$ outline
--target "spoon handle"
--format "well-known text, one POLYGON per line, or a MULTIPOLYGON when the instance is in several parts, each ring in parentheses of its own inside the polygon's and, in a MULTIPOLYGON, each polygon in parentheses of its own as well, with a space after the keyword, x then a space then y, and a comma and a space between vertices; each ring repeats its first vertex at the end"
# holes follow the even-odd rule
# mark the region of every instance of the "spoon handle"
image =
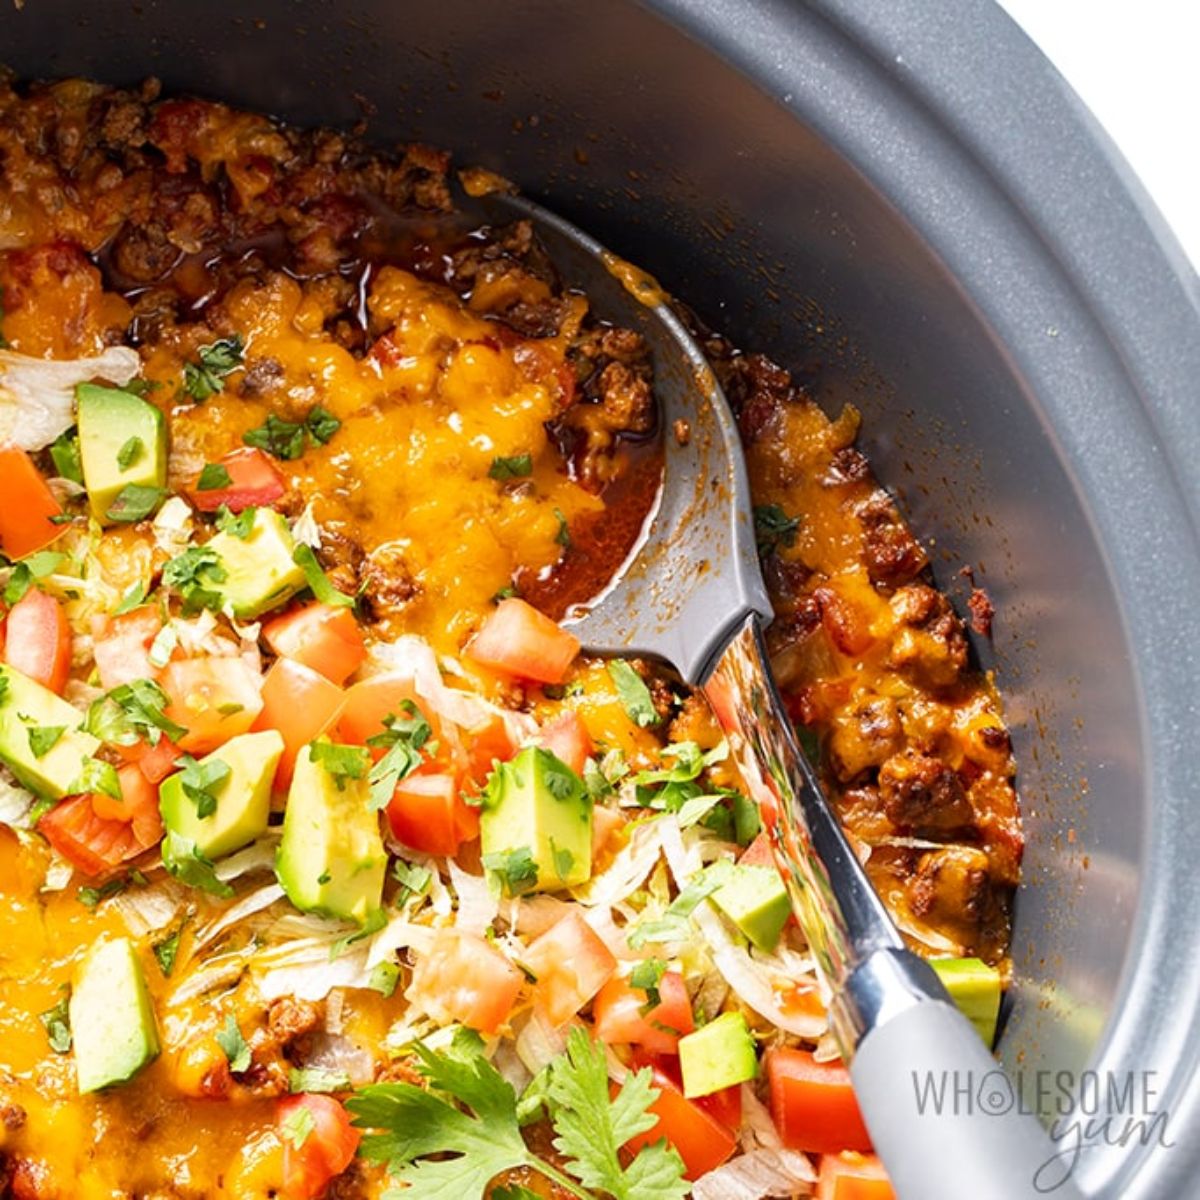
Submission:
POLYGON ((799 923, 830 997, 830 1025, 850 1070, 870 1134, 903 1200, 958 1200, 967 1193, 979 1200, 1016 1200, 1045 1194, 1052 1175, 1055 1197, 1070 1200, 1078 1193, 1057 1168, 1057 1150, 1039 1123, 1016 1102, 1014 1088, 966 1018, 956 1009, 930 966, 907 949, 866 876, 795 737, 768 666, 760 618, 752 612, 735 632, 701 684, 732 749, 770 839, 799 923), (951 1087, 970 1081, 978 1089, 1015 1098, 1008 1107, 989 1101, 943 1105, 934 1112, 925 1091, 945 1079, 951 1087))

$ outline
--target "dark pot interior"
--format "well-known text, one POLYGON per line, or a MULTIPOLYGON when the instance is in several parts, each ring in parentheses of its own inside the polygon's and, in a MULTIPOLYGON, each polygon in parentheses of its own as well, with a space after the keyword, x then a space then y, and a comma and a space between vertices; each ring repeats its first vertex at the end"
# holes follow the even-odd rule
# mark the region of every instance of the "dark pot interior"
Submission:
POLYGON ((297 122, 352 123, 368 105, 377 141, 416 138, 455 149, 458 161, 494 167, 658 277, 732 337, 810 374, 824 404, 852 401, 864 411, 866 449, 930 546, 941 582, 962 601, 961 565, 972 566, 998 608, 994 646, 978 645, 981 661, 995 667, 1016 739, 1029 845, 1015 933, 1016 988, 1002 1048, 1010 1067, 1080 1070, 1090 1058, 1116 1071, 1153 1070, 1178 1148, 1170 1152, 1092 1151, 1077 1175, 1104 1196, 1187 1194, 1191 1171, 1185 1126, 1200 1127, 1185 1091, 1196 1053, 1200 964, 1191 953, 1200 901, 1189 870, 1198 842, 1185 811, 1196 768, 1187 714, 1195 712, 1196 472, 1185 467, 1200 435, 1187 395, 1200 373, 1197 285, 1059 79, 999 11, 981 2, 754 4, 667 0, 655 5, 514 0, 504 5, 270 1, 229 7, 191 1, 94 4, 30 0, 0 9, 0 58, 24 77, 80 74, 124 84, 155 73, 168 87, 269 110, 297 122))

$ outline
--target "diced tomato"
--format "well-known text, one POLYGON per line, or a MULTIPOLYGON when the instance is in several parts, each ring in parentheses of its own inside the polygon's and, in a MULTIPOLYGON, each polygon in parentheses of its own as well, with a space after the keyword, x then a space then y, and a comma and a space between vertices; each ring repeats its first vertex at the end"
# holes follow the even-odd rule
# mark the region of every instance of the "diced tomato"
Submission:
POLYGON ((595 750, 586 726, 579 715, 571 709, 562 713, 540 730, 536 740, 537 744, 549 750, 578 774, 582 775, 587 760, 595 750))
POLYGON ((164 711, 168 719, 189 731, 177 741, 179 748, 191 754, 208 753, 234 736, 249 731, 263 708, 261 693, 262 677, 240 658, 231 656, 185 659, 169 663, 162 673, 160 683, 170 702, 164 711))
POLYGON ((65 613, 59 601, 33 586, 12 608, 7 617, 5 654, 9 665, 57 693, 62 694, 69 674, 71 657, 71 632, 65 613))
POLYGON ((546 683, 560 683, 580 649, 579 640, 525 601, 518 598, 509 598, 501 601, 466 649, 466 653, 478 663, 509 674, 546 683))
POLYGON ((176 762, 184 752, 163 734, 156 745, 151 746, 147 741, 140 741, 131 746, 115 746, 116 750, 126 762, 135 763, 148 781, 156 785, 174 771, 176 762))
POLYGON ((261 633, 274 653, 317 671, 335 684, 342 685, 364 661, 366 654, 364 636, 351 609, 315 602, 298 607, 266 623, 261 633))
POLYGON ((442 773, 415 773, 400 781, 387 810, 390 827, 397 840, 414 850, 441 856, 454 855, 464 841, 469 841, 479 836, 479 812, 460 798, 457 777, 442 773))
POLYGON ((440 930, 429 952, 419 957, 405 998, 441 1019, 458 1022, 485 1033, 495 1033, 508 1018, 524 980, 522 973, 495 947, 482 937, 454 929, 440 930))
POLYGON ((344 690, 313 669, 286 658, 279 658, 264 677, 261 694, 263 708, 251 727, 253 731, 275 729, 283 736, 285 747, 275 777, 276 787, 283 789, 290 783, 299 752, 334 723, 341 709, 345 694, 344 690))
POLYGON ((525 954, 525 964, 536 978, 535 1000, 555 1026, 561 1025, 575 1015, 601 988, 614 973, 618 962, 605 944, 577 910, 572 909, 554 925, 532 941, 525 954))
MULTIPOLYGON (((351 744, 365 744, 368 738, 384 731, 383 721, 389 715, 402 715, 405 700, 420 705, 411 677, 406 675, 381 674, 353 684, 346 692, 344 706, 338 723, 339 741, 351 744)), ((438 737, 439 728, 434 714, 422 710, 432 727, 434 738, 438 737)))
POLYGON ((38 828, 56 850, 87 876, 100 875, 137 856, 160 840, 163 832, 156 791, 136 765, 128 764, 117 770, 122 792, 121 802, 102 794, 87 794, 68 797, 40 818, 38 828))
POLYGON ((686 1178, 693 1181, 730 1158, 737 1147, 737 1139, 732 1131, 694 1102, 684 1097, 682 1091, 661 1068, 654 1066, 652 1083, 660 1094, 647 1111, 658 1118, 654 1126, 626 1142, 625 1149, 633 1153, 665 1137, 683 1160, 686 1178))
POLYGON ((846 1152, 839 1154, 825 1154, 821 1159, 815 1200, 895 1200, 895 1193, 877 1156, 846 1152))
POLYGON ((219 489, 199 490, 199 477, 187 491, 194 507, 205 512, 215 512, 223 505, 237 513, 248 507, 270 505, 284 494, 286 487, 284 480, 267 455, 257 448, 247 448, 233 451, 220 459, 218 465, 225 467, 231 483, 219 489))
POLYGON ((765 1060, 772 1118, 785 1146, 812 1153, 835 1153, 842 1150, 870 1151, 871 1143, 845 1066, 839 1062, 818 1063, 809 1050, 777 1047, 768 1051, 765 1060))
POLYGON ((764 867, 772 869, 777 869, 770 837, 766 832, 760 832, 738 858, 739 865, 764 867))
POLYGON ((316 1200, 323 1195, 330 1182, 344 1171, 355 1157, 362 1133, 353 1126, 343 1105, 329 1095, 301 1093, 277 1101, 277 1120, 284 1146, 284 1193, 288 1200, 316 1200), (311 1115, 311 1127, 298 1146, 293 1130, 297 1125, 296 1114, 302 1107, 311 1115))
POLYGON ((101 684, 107 691, 138 679, 155 678, 158 669, 149 661, 149 648, 163 626, 159 610, 152 606, 142 606, 121 615, 96 622, 94 629, 94 657, 100 676, 101 684))
POLYGON ((726 1127, 736 1134, 742 1124, 742 1088, 740 1084, 730 1086, 704 1096, 694 1098, 693 1102, 726 1127))
POLYGON ((62 515, 62 509, 46 482, 23 450, 15 447, 2 447, 0 451, 0 549, 12 560, 20 559, 47 546, 61 535, 63 527, 50 519, 62 515))
POLYGON ((466 747, 467 759, 466 771, 467 781, 475 785, 483 785, 491 774, 495 761, 505 762, 513 756, 515 749, 503 718, 494 716, 480 725, 464 731, 463 738, 466 747))
POLYGON ((651 1054, 673 1054, 677 1052, 679 1036, 694 1031, 694 1018, 686 987, 681 973, 670 971, 664 974, 659 983, 660 1003, 647 1012, 642 1012, 648 1000, 645 989, 631 987, 626 977, 614 976, 605 983, 593 1001, 593 1017, 597 1036, 608 1044, 628 1044, 642 1047, 651 1054))

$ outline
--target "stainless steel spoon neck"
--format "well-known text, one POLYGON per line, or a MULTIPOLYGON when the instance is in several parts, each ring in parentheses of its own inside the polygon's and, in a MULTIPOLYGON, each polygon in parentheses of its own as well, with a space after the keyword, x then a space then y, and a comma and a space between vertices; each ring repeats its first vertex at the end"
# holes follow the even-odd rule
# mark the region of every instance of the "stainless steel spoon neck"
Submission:
POLYGON ((756 803, 801 926, 830 999, 831 1027, 847 1062, 867 1032, 909 1006, 946 995, 932 970, 906 949, 821 790, 811 766, 799 746, 770 671, 760 617, 752 612, 740 623, 701 684, 728 739, 745 784, 756 803))

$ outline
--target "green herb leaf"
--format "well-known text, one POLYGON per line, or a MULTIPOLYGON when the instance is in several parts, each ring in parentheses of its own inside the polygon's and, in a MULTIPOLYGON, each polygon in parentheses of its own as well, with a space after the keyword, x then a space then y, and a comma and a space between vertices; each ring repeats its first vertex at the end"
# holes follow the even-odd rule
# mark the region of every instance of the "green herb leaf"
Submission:
POLYGON ((132 523, 143 519, 148 516, 158 507, 165 495, 165 489, 159 487, 135 484, 127 484, 119 493, 106 513, 107 519, 122 523, 132 523))
POLYGON ((98 888, 94 888, 85 886, 78 889, 76 899, 87 908, 92 911, 103 901, 124 891, 128 885, 129 881, 127 877, 115 877, 108 880, 98 888))
POLYGON ((402 1083, 375 1084, 362 1089, 345 1103, 357 1126, 373 1131, 363 1138, 360 1152, 367 1160, 387 1163, 396 1184, 410 1187, 414 1196, 477 1197, 484 1195, 491 1180, 504 1171, 519 1166, 539 1166, 522 1139, 516 1113, 516 1098, 512 1087, 483 1056, 431 1052, 419 1042, 415 1049, 430 1089, 402 1083))
POLYGON ((91 703, 83 728, 110 745, 131 746, 143 739, 156 746, 163 733, 173 739, 179 739, 187 733, 186 729, 167 718, 164 712, 169 700, 161 687, 152 680, 144 679, 121 685, 91 703))
POLYGON ((137 436, 131 436, 120 448, 117 455, 117 465, 121 471, 127 470, 137 462, 143 454, 145 448, 142 439, 137 436))
POLYGON ((764 555, 781 547, 790 547, 794 544, 800 524, 800 519, 791 517, 777 504, 754 506, 753 513, 757 549, 760 555, 764 555))
POLYGON ((573 1028, 569 1034, 566 1053, 552 1062, 548 1091, 556 1134, 553 1146, 566 1157, 569 1171, 587 1186, 619 1200, 681 1200, 691 1188, 683 1177, 683 1162, 664 1139, 641 1149, 627 1168, 622 1165, 619 1151, 631 1138, 654 1127, 658 1118, 648 1111, 659 1094, 652 1086, 649 1067, 629 1074, 616 1097, 611 1099, 605 1052, 581 1028, 573 1028))
POLYGON ((341 421, 321 405, 317 403, 310 411, 305 419, 305 428, 314 442, 321 445, 328 443, 341 426, 341 421))
POLYGON ((251 1051, 241 1032, 236 1019, 232 1014, 227 1014, 223 1028, 216 1033, 216 1040, 225 1054, 231 1071, 236 1074, 247 1070, 251 1062, 251 1051))
POLYGON ((123 595, 119 604, 112 615, 122 615, 142 605, 146 598, 146 592, 144 584, 139 581, 129 587, 123 595))
POLYGON ((370 747, 386 747, 388 753, 370 768, 369 779, 371 787, 370 807, 377 811, 385 808, 390 801, 398 783, 419 766, 423 757, 422 751, 428 742, 432 731, 429 722, 414 702, 407 700, 401 702, 401 715, 389 714, 383 721, 384 731, 366 739, 370 747))
POLYGON ((291 1067, 288 1072, 289 1090, 292 1094, 303 1093, 328 1093, 348 1091, 352 1086, 350 1078, 345 1072, 328 1070, 321 1068, 299 1068, 291 1067))
POLYGON ((164 978, 169 978, 172 974, 180 946, 183 929, 182 924, 165 937, 152 943, 152 950, 161 972, 164 978))
POLYGON ((220 339, 197 350, 197 362, 184 363, 184 392, 197 403, 201 403, 225 388, 224 379, 243 363, 244 341, 239 333, 229 338, 220 339))
POLYGON ((554 514, 558 522, 558 529, 554 539, 556 543, 565 549, 569 549, 572 544, 572 539, 569 526, 567 519, 560 509, 556 507, 554 510, 554 514))
POLYGON ((330 961, 336 960, 352 946, 371 936, 383 928, 387 923, 387 913, 381 908, 372 911, 360 928, 335 941, 331 947, 330 954, 330 961))
POLYGON ((666 962, 660 959, 647 959, 636 963, 629 976, 630 987, 643 989, 647 994, 646 1010, 655 1007, 661 1002, 659 987, 667 966, 666 962))
POLYGON ((215 896, 227 899, 234 895, 233 889, 218 878, 212 862, 200 852, 194 841, 169 830, 162 849, 163 864, 171 875, 187 885, 197 888, 215 896))
POLYGON ((177 592, 183 600, 185 613, 191 614, 203 608, 220 609, 223 599, 221 593, 214 587, 227 579, 227 572, 216 551, 207 545, 190 547, 164 565, 162 576, 163 583, 177 592))
POLYGON ((719 859, 694 875, 669 906, 661 918, 640 921, 628 935, 629 945, 636 950, 646 944, 684 941, 690 936, 690 915, 704 900, 732 877, 734 865, 730 859, 719 859))
POLYGON ((219 759, 209 759, 201 763, 189 755, 183 755, 176 765, 181 765, 180 782, 185 794, 196 806, 198 818, 204 819, 216 812, 219 795, 232 773, 228 764, 219 759))
POLYGON ((15 605, 28 591, 35 582, 54 574, 66 560, 66 556, 58 552, 46 550, 29 555, 14 565, 3 593, 4 602, 10 606, 15 605))
POLYGON ((500 456, 493 458, 488 474, 493 480, 502 481, 518 478, 528 477, 532 472, 532 456, 527 453, 508 457, 500 456))
POLYGON ((239 513, 235 513, 225 505, 221 505, 218 509, 216 517, 216 526, 218 530, 228 533, 241 540, 247 540, 254 526, 257 508, 253 506, 245 508, 239 513))
POLYGON ((291 1144, 294 1149, 298 1150, 302 1148, 314 1130, 316 1125, 315 1118, 311 1110, 303 1105, 299 1105, 288 1114, 282 1123, 281 1130, 284 1139, 291 1144))
POLYGON ((355 602, 353 597, 349 596, 335 588, 323 571, 311 547, 300 542, 295 548, 293 555, 293 561, 302 568, 308 585, 316 598, 323 603, 339 607, 353 607, 355 602))
POLYGON ((228 469, 222 464, 207 463, 202 469, 196 487, 198 491, 208 491, 231 487, 232 480, 228 469))
POLYGON ((432 875, 429 869, 420 865, 407 863, 402 859, 396 859, 392 868, 392 876, 401 887, 395 898, 396 905, 401 905, 411 896, 422 894, 430 886, 432 875))
POLYGON ((39 1015, 39 1019, 45 1028, 51 1049, 60 1054, 67 1054, 71 1049, 73 1041, 69 1017, 69 995, 65 995, 55 1006, 39 1015))
POLYGON ((66 726, 31 726, 26 729, 30 748, 36 758, 41 759, 56 745, 66 731, 66 726))
POLYGON ((616 688, 618 696, 629 718, 640 727, 646 728, 658 725, 661 721, 648 688, 641 676, 625 659, 610 659, 606 664, 607 670, 616 688))
POLYGON ((272 412, 267 417, 264 424, 245 433, 242 440, 247 445, 260 449, 278 459, 286 461, 294 460, 302 456, 306 447, 305 428, 303 424, 284 420, 272 412))
POLYGON ((80 447, 77 431, 73 428, 59 435, 49 450, 52 461, 59 476, 82 486, 84 482, 83 478, 80 447))
POLYGON ((323 768, 334 780, 339 791, 344 790, 346 779, 361 780, 371 765, 370 755, 364 747, 338 744, 324 741, 316 741, 311 744, 310 755, 313 762, 320 764, 323 768))
POLYGON ((488 853, 482 856, 482 865, 498 879, 506 895, 511 897, 520 895, 536 885, 538 878, 538 867, 529 846, 522 846, 511 850, 488 853))
POLYGON ((81 773, 68 789, 68 794, 87 793, 100 793, 118 801, 123 800, 120 782, 115 769, 111 764, 92 757, 83 758, 81 773))

